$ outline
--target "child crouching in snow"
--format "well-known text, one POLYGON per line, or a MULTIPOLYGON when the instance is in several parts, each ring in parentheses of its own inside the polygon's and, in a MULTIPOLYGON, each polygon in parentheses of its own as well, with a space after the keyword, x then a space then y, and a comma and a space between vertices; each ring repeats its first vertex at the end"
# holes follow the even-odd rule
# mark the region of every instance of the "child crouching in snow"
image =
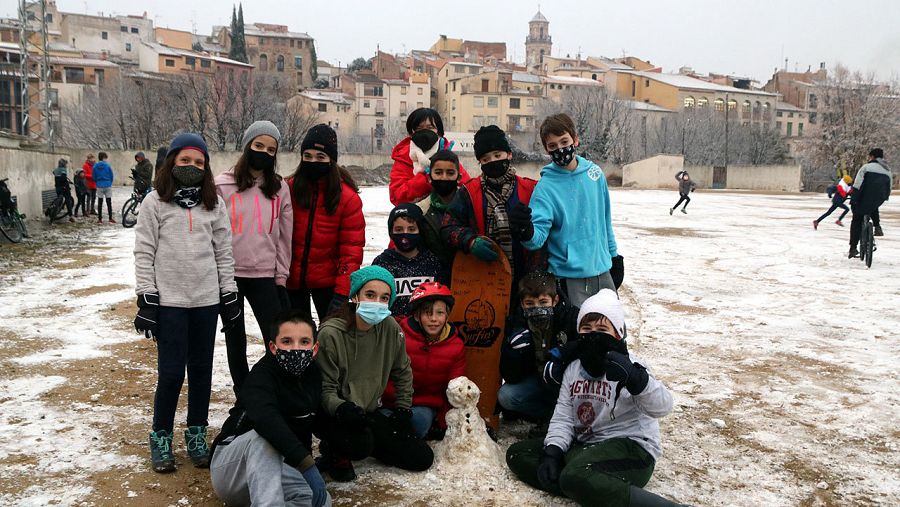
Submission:
POLYGON ((628 353, 625 341, 626 329, 623 308, 614 291, 603 288, 599 293, 587 299, 579 311, 579 358, 569 365, 564 374, 556 407, 545 439, 526 440, 512 445, 507 451, 507 464, 519 479, 536 488, 568 497, 583 505, 636 506, 659 506, 676 505, 641 488, 648 482, 661 451, 658 419, 671 412, 673 401, 670 392, 628 353))
POLYGON ((237 400, 211 449, 210 475, 213 487, 218 497, 228 505, 310 505, 320 507, 332 503, 322 478, 311 455, 311 440, 313 423, 321 401, 321 372, 313 360, 318 350, 315 335, 315 324, 302 310, 289 310, 276 315, 265 355, 250 371, 237 394, 237 400))

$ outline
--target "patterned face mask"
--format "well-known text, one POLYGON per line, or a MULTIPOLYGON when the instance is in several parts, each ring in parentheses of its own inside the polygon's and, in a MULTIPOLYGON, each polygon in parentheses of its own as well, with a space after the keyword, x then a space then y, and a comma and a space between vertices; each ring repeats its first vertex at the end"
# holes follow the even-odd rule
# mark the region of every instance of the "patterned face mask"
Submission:
POLYGON ((554 307, 532 307, 530 308, 523 309, 523 316, 531 323, 542 325, 552 320, 554 313, 554 307))
POLYGON ((569 146, 563 147, 557 149, 550 152, 550 155, 553 161, 558 165, 562 167, 568 166, 575 157, 575 148, 574 144, 569 146))
POLYGON ((297 349, 291 350, 275 349, 275 358, 280 368, 287 373, 299 377, 312 362, 315 356, 316 348, 311 349, 297 349))

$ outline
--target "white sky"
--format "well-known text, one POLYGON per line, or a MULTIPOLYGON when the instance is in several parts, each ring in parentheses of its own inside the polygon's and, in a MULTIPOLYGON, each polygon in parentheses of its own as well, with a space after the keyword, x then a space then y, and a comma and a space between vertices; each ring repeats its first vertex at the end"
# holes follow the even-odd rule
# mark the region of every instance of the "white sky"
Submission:
MULTIPOLYGON (((583 55, 616 57, 626 53, 646 59, 670 72, 686 64, 701 72, 730 73, 767 80, 776 66, 783 66, 785 57, 789 59, 788 68, 802 70, 824 61, 830 69, 838 61, 854 69, 875 71, 883 79, 900 76, 900 2, 893 0, 859 0, 854 2, 830 0, 683 0, 610 1, 606 0, 560 0, 543 2, 540 9, 549 20, 554 55, 576 54, 580 46, 583 55)), ((365 1, 361 0, 297 1, 255 0, 244 3, 245 22, 285 23, 294 31, 307 32, 316 39, 319 58, 335 63, 373 55, 377 45, 389 52, 429 48, 440 34, 473 40, 506 42, 511 60, 524 61, 524 43, 528 22, 537 10, 538 2, 467 0, 432 2, 365 1)), ((213 0, 147 0, 142 4, 157 25, 209 34, 213 24, 229 24, 232 4, 213 0)), ((141 14, 144 9, 116 0, 57 0, 58 9, 71 12, 141 14)), ((16 0, 0 0, 0 14, 15 16, 16 0)))

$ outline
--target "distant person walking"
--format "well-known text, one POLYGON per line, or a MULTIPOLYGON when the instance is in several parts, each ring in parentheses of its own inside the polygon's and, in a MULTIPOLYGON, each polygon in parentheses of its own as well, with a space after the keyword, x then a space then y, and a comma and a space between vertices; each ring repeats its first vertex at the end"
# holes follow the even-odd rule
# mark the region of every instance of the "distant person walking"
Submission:
POLYGON ((684 201, 684 205, 681 210, 682 213, 687 214, 686 209, 687 206, 691 200, 689 196, 696 188, 696 184, 691 180, 687 171, 679 171, 675 177, 679 184, 679 189, 680 197, 676 205, 670 208, 670 214, 671 216, 676 208, 684 201))
POLYGON ((817 229, 819 223, 826 218, 838 208, 843 209, 843 212, 835 223, 840 226, 843 226, 842 220, 850 210, 848 206, 843 202, 850 196, 852 189, 851 184, 853 181, 852 177, 848 175, 844 175, 837 183, 828 189, 828 194, 832 201, 832 205, 826 212, 813 222, 814 229, 817 229))
POLYGON ((108 209, 109 223, 117 223, 113 218, 112 201, 112 186, 114 178, 112 168, 106 160, 109 156, 104 152, 98 152, 99 161, 94 164, 93 169, 93 179, 96 184, 98 204, 97 207, 98 223, 102 223, 102 214, 103 204, 102 200, 105 199, 108 209))
POLYGON ((89 213, 92 215, 96 215, 96 193, 97 186, 92 175, 92 169, 96 161, 94 154, 87 154, 87 156, 82 168, 84 172, 86 186, 89 192, 90 205, 90 209, 89 213))

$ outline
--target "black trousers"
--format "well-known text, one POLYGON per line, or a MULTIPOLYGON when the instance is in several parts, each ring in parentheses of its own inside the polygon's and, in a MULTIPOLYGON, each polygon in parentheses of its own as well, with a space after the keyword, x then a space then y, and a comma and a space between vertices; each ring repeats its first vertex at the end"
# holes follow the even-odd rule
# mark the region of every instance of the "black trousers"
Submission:
MULTIPOLYGON (((275 337, 272 334, 272 323, 276 314, 282 310, 282 305, 274 278, 253 278, 235 277, 235 281, 238 288, 239 305, 243 308, 245 299, 249 302, 261 331, 264 344, 275 337)), ((246 313, 243 313, 237 324, 231 329, 225 333, 225 339, 228 363, 235 393, 236 394, 249 373, 247 357, 247 342, 245 320, 246 313)))
POLYGON ((90 214, 96 214, 96 200, 97 202, 96 193, 96 188, 92 189, 89 189, 90 210, 90 214))
POLYGON ((78 194, 78 200, 76 205, 74 209, 74 214, 77 216, 79 209, 81 209, 82 215, 87 217, 88 212, 87 205, 86 201, 89 194, 78 194))
POLYGON ((320 323, 322 322, 327 314, 330 304, 334 296, 334 287, 327 288, 287 290, 292 308, 305 311, 308 315, 312 315, 310 301, 311 298, 314 306, 320 323))
POLYGON ((361 460, 371 456, 388 465, 411 471, 425 471, 432 465, 434 457, 432 450, 424 440, 416 437, 400 438, 394 433, 389 417, 377 411, 367 415, 365 427, 350 428, 331 416, 321 415, 317 424, 320 429, 323 455, 333 456, 353 460, 361 460))
POLYGON ((835 203, 833 202, 830 208, 822 215, 815 222, 821 222, 826 218, 838 208, 842 208, 844 211, 840 216, 838 220, 842 220, 845 216, 850 210, 849 207, 842 203, 835 203))
POLYGON ((679 205, 683 202, 685 202, 684 207, 686 210, 686 207, 689 203, 691 201, 690 197, 686 194, 680 194, 680 198, 676 204, 673 208, 673 209, 678 208, 679 205))
MULTIPOLYGON (((862 229, 863 217, 867 214, 854 210, 851 222, 850 233, 850 241, 849 243, 851 247, 859 245, 862 229)), ((873 212, 868 213, 875 227, 880 227, 880 221, 879 210, 875 209, 873 212)))

